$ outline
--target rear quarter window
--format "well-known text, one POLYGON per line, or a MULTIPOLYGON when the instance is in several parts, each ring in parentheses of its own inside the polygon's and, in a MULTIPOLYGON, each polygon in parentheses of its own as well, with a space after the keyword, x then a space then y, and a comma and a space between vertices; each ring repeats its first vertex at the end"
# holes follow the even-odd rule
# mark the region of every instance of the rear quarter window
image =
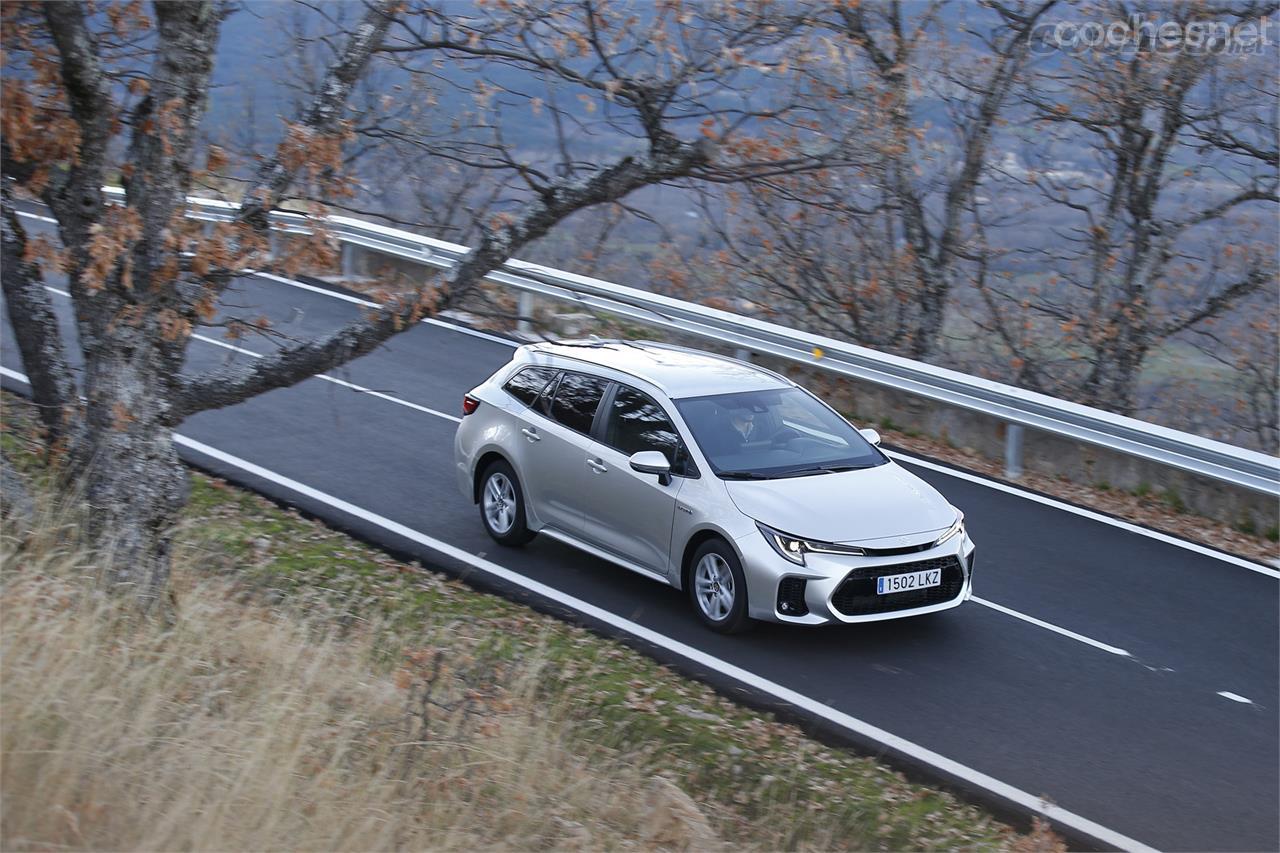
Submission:
POLYGON ((539 367, 528 367, 519 371, 506 382, 502 388, 526 406, 533 406, 538 397, 559 371, 555 368, 539 367))

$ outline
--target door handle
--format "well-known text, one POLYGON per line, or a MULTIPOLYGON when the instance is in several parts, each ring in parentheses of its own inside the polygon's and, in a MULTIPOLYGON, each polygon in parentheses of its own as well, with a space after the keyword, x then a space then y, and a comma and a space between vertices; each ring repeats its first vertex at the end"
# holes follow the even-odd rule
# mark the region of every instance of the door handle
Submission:
POLYGON ((599 460, 593 459, 588 459, 586 462, 587 466, 598 473, 603 473, 608 471, 608 467, 599 460))
POLYGON ((527 428, 523 428, 522 432, 530 442, 540 441, 541 437, 535 429, 527 428))

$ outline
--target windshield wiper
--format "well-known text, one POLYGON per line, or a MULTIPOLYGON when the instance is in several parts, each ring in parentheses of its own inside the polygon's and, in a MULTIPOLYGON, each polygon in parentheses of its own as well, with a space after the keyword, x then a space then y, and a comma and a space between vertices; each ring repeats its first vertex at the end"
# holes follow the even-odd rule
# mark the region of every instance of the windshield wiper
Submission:
POLYGON ((722 471, 717 473, 718 478, 729 480, 767 480, 774 479, 774 476, 750 471, 722 471))
POLYGON ((776 476, 779 477, 792 477, 807 476, 821 474, 840 473, 855 470, 859 470, 874 467, 869 465, 835 465, 831 466, 818 466, 790 471, 784 472, 776 476))

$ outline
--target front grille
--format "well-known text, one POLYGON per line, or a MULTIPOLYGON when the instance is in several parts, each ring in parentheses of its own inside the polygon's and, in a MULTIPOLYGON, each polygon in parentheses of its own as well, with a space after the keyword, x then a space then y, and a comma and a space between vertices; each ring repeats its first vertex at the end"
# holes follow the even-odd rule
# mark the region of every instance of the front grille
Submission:
POLYGON ((934 548, 934 542, 931 541, 917 545, 893 548, 873 548, 860 546, 867 556, 895 556, 916 553, 934 548))
POLYGON ((857 616, 912 609, 949 602, 959 596, 964 586, 964 573, 959 559, 954 555, 925 561, 861 569, 851 572, 837 589, 832 599, 833 606, 841 613, 848 616, 857 616), (877 595, 877 577, 927 570, 942 569, 940 586, 883 595, 877 595))
POLYGON ((779 582, 777 606, 779 612, 788 616, 803 616, 809 612, 805 598, 807 580, 803 578, 788 577, 779 582))

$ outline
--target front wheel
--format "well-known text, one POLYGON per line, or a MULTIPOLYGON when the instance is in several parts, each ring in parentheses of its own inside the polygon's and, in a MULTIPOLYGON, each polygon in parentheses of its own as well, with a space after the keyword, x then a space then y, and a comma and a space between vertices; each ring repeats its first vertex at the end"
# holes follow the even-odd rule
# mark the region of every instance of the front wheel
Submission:
POLYGON ((745 579, 740 562, 732 547, 721 540, 713 539, 700 546, 692 558, 693 565, 688 590, 695 610, 706 625, 717 632, 728 634, 738 633, 750 627, 751 621, 747 613, 747 592, 745 579))
POLYGON ((503 461, 496 461, 487 468, 482 476, 480 499, 481 517, 486 530, 493 539, 504 546, 520 546, 532 539, 534 534, 527 528, 524 500, 519 481, 510 465, 503 461))

